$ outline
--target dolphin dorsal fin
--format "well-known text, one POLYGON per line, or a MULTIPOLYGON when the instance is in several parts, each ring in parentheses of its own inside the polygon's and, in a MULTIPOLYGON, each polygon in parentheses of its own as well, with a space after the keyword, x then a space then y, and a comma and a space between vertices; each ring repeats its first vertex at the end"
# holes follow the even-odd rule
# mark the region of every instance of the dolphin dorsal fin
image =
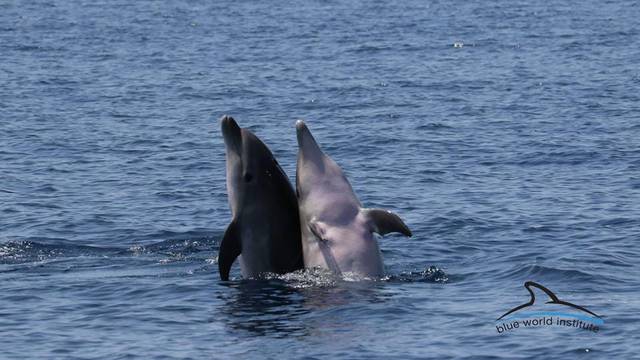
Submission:
POLYGON ((383 235, 393 232, 397 232, 405 235, 409 237, 412 236, 412 233, 405 223, 401 219, 398 215, 390 211, 382 209, 370 209, 362 209, 363 214, 369 219, 373 225, 373 232, 383 235))
POLYGON ((235 220, 228 225, 220 245, 218 260, 218 264, 221 280, 226 281, 229 279, 229 273, 232 265, 235 260, 241 253, 241 243, 240 239, 239 228, 235 220))

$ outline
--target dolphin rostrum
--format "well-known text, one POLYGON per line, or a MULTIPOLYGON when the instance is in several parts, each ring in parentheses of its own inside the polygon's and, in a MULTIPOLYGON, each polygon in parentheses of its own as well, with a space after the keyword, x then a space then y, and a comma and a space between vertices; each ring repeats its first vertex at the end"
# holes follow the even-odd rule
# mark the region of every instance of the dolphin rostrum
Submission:
POLYGON ((298 120, 296 126, 299 149, 297 163, 296 183, 301 225, 304 262, 306 268, 319 267, 329 269, 337 274, 348 273, 371 278, 383 276, 384 268, 381 253, 377 242, 372 233, 383 235, 394 231, 411 237, 411 232, 398 215, 386 210, 363 208, 349 182, 336 162, 322 152, 303 120, 298 120))
POLYGON ((304 268, 302 255, 297 200, 291 183, 267 146, 249 130, 240 128, 234 119, 225 115, 221 120, 221 127, 226 149, 226 182, 229 202, 232 214, 232 220, 226 230, 220 245, 218 261, 221 280, 228 280, 230 269, 235 259, 240 255, 239 260, 243 277, 248 278, 258 276, 263 273, 275 273, 282 274, 304 268))

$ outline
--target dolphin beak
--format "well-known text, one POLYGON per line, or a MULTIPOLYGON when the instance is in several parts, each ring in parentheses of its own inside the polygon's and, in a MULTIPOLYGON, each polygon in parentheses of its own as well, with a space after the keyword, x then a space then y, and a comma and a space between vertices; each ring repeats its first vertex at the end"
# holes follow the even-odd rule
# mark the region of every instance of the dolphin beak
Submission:
POLYGON ((241 153, 242 138, 241 133, 241 129, 236 122, 231 116, 225 115, 220 120, 221 125, 221 129, 227 149, 239 154, 241 153))
POLYGON ((296 123, 296 128, 298 144, 301 145, 303 141, 304 136, 309 133, 309 131, 304 121, 302 120, 297 120, 296 123))
POLYGON ((297 139, 300 153, 305 153, 309 155, 317 153, 322 153, 320 148, 310 131, 303 120, 297 120, 296 125, 297 139))

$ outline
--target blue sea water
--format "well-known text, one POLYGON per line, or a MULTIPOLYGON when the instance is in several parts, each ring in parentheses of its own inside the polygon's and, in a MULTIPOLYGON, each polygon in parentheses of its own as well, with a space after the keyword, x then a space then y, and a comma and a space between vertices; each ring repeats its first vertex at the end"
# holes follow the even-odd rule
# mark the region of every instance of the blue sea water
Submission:
POLYGON ((428 358, 503 359, 526 358, 640 358, 640 71, 640 5, 633 1, 307 1, 299 3, 232 1, 7 1, 0 2, 0 358, 108 359, 295 358, 428 358), (266 141, 292 180, 295 176, 295 120, 303 117, 326 152, 342 166, 363 204, 397 211, 415 233, 411 239, 392 234, 379 239, 389 276, 376 282, 339 280, 314 271, 255 281, 242 280, 236 268, 231 282, 219 282, 216 260, 219 242, 230 218, 225 189, 224 147, 217 120, 228 113, 266 141), (598 333, 563 327, 522 328, 498 333, 495 319, 530 298, 523 282, 538 281, 563 299, 597 312, 605 322, 598 333))

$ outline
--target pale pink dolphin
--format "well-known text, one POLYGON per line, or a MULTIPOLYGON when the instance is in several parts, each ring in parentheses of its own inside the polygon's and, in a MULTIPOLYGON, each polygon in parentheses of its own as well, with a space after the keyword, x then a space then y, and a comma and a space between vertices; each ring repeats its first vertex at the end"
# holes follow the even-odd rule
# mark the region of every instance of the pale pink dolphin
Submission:
POLYGON ((383 235, 394 231, 411 237, 411 232, 399 216, 387 210, 363 208, 346 177, 336 162, 322 152, 303 120, 298 120, 296 126, 299 149, 298 153, 296 182, 301 228, 304 263, 306 268, 319 267, 329 269, 338 275, 349 273, 360 277, 375 278, 384 276, 384 267, 380 249, 373 233, 383 235))

